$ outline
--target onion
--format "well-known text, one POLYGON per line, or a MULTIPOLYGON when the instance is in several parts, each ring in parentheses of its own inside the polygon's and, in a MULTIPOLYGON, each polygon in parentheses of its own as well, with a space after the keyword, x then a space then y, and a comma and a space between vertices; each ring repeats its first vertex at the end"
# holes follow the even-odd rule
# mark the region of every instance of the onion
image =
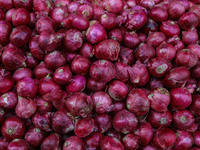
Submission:
POLYGON ((188 107, 191 103, 192 101, 192 97, 188 90, 185 88, 180 88, 182 87, 173 89, 170 91, 171 99, 170 105, 171 105, 173 109, 184 109, 188 107))
POLYGON ((177 19, 182 16, 185 12, 185 8, 183 3, 180 1, 172 1, 169 3, 169 7, 167 8, 169 8, 168 13, 169 13, 169 17, 172 19, 177 19))
POLYGON ((73 27, 79 30, 80 31, 87 30, 87 29, 89 26, 89 20, 86 19, 88 18, 86 18, 82 15, 77 15, 73 17, 72 23, 73 27))
POLYGON ((82 149, 86 148, 85 147, 84 141, 79 137, 77 136, 70 136, 72 137, 68 137, 65 141, 63 145, 63 150, 69 150, 77 148, 82 149))
POLYGON ((177 23, 171 20, 169 20, 162 22, 162 24, 160 26, 160 31, 164 33, 167 37, 171 37, 177 35, 181 34, 180 33, 180 28, 177 23))
POLYGON ((103 150, 113 149, 124 150, 124 148, 123 144, 120 142, 121 141, 111 136, 106 136, 102 138, 100 142, 100 149, 103 150))
POLYGON ((66 87, 66 91, 69 93, 71 93, 80 92, 84 90, 86 86, 86 80, 84 76, 80 75, 76 75, 74 76, 73 76, 69 82, 66 87))
POLYGON ((190 106, 190 111, 196 116, 198 116, 200 113, 199 109, 200 111, 199 107, 200 109, 200 95, 193 95, 192 98, 192 102, 190 106))
POLYGON ((150 106, 150 102, 148 98, 147 97, 146 93, 141 89, 133 89, 128 95, 127 99, 126 100, 126 105, 129 111, 133 112, 135 115, 139 116, 146 115, 144 114, 148 113, 150 106))
POLYGON ((15 139, 13 140, 9 143, 7 148, 8 150, 17 149, 29 149, 29 144, 26 140, 22 139, 15 139))
POLYGON ((3 46, 4 45, 8 44, 9 40, 9 37, 12 30, 11 28, 11 24, 7 21, 0 21, 0 42, 3 46))
POLYGON ((87 137, 85 139, 86 147, 89 149, 95 149, 99 148, 101 138, 103 137, 103 134, 98 132, 95 132, 93 133, 87 137))
POLYGON ((95 123, 97 124, 98 130, 98 131, 102 133, 106 133, 108 131, 112 128, 112 117, 109 115, 105 113, 103 114, 97 114, 94 119, 95 119, 95 123))
POLYGON ((10 91, 10 92, 5 93, 0 96, 0 106, 5 109, 14 109, 16 106, 18 102, 17 94, 14 92, 10 91))
POLYGON ((58 134, 54 133, 52 134, 51 134, 44 139, 41 145, 41 150, 44 150, 48 148, 53 149, 58 149, 60 146, 60 136, 58 134))
POLYGON ((189 128, 193 125, 194 121, 194 117, 192 113, 188 110, 177 110, 179 111, 175 111, 173 114, 173 126, 178 129, 183 130, 185 130, 189 128))
POLYGON ((104 90, 106 86, 106 82, 100 82, 93 80, 95 79, 89 78, 87 81, 87 88, 90 90, 95 91, 99 91, 104 90))
POLYGON ((134 56, 134 51, 132 49, 124 47, 121 47, 119 55, 119 61, 125 63, 129 65, 132 65, 134 62, 135 61, 134 56))
POLYGON ((105 92, 101 91, 97 92, 96 92, 92 95, 93 105, 94 103, 94 108, 97 113, 104 113, 108 112, 112 109, 113 105, 112 104, 112 100, 109 95, 105 92))
POLYGON ((15 10, 12 16, 12 23, 15 27, 18 26, 23 25, 27 25, 30 21, 30 15, 28 11, 26 9, 22 8, 19 8, 15 10))
POLYGON ((150 18, 157 22, 162 22, 167 20, 168 16, 167 10, 163 9, 165 8, 159 7, 154 7, 154 9, 153 7, 149 13, 150 18))
POLYGON ((90 71, 90 75, 94 80, 103 82, 107 82, 111 80, 115 77, 115 73, 116 73, 115 67, 110 61, 104 60, 99 60, 91 64, 90 71))
POLYGON ((170 111, 162 112, 150 111, 149 116, 148 114, 147 120, 152 126, 153 128, 168 127, 169 127, 172 122, 172 115, 170 111))
POLYGON ((138 149, 139 145, 139 137, 133 133, 128 133, 130 134, 125 135, 123 139, 122 140, 123 143, 125 148, 128 149, 138 149))
POLYGON ((167 149, 172 147, 175 143, 176 139, 176 135, 174 131, 168 128, 161 128, 156 131, 153 139, 153 143, 157 148, 162 149, 167 149))
POLYGON ((91 2, 87 3, 86 3, 79 6, 77 10, 77 14, 81 14, 85 16, 84 17, 88 18, 86 19, 91 19, 93 17, 94 9, 92 5, 88 3, 90 3, 91 2))

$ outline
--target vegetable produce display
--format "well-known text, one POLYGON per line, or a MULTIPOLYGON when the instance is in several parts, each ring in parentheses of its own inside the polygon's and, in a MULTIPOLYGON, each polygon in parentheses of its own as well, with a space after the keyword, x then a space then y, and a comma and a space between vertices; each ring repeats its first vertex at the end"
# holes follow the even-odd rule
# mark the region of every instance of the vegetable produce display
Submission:
POLYGON ((200 0, 0 0, 0 150, 200 150, 200 13, 200 0))

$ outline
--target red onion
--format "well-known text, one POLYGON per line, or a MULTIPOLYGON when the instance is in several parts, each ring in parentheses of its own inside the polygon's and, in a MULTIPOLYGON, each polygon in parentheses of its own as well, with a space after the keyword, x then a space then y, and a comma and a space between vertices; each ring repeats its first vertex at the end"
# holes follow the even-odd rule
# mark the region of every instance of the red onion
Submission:
POLYGON ((33 0, 33 9, 35 12, 37 16, 37 18, 41 18, 43 16, 47 16, 50 12, 52 8, 52 4, 53 5, 51 1, 49 0, 40 0, 42 1, 33 0))
POLYGON ((138 121, 134 114, 126 110, 122 110, 120 111, 116 114, 115 115, 113 119, 113 126, 116 131, 121 132, 124 134, 130 133, 132 131, 136 129, 138 122, 138 121))
POLYGON ((200 51, 199 53, 200 48, 199 44, 193 43, 195 44, 190 44, 187 46, 187 50, 188 49, 194 53, 198 56, 199 59, 200 57, 200 51))
POLYGON ((17 149, 21 149, 28 150, 29 148, 29 144, 26 140, 22 139, 15 139, 11 141, 8 145, 7 150, 17 149))
POLYGON ((192 97, 188 90, 186 88, 182 88, 180 87, 181 88, 176 88, 171 90, 170 92, 171 98, 170 105, 171 105, 173 109, 184 109, 188 107, 190 105, 192 101, 192 97))
POLYGON ((96 92, 92 95, 93 105, 94 103, 94 108, 97 113, 104 113, 108 112, 112 109, 113 105, 112 104, 112 100, 109 95, 105 92, 101 91, 97 92, 96 92))
POLYGON ((200 111, 199 107, 200 109, 200 95, 193 95, 192 98, 192 102, 190 106, 190 111, 196 116, 198 116, 200 113, 199 109, 200 111))
POLYGON ((32 8, 32 0, 25 0, 27 1, 19 0, 13 0, 13 3, 16 8, 24 8, 30 11, 32 8))
POLYGON ((42 17, 36 22, 35 26, 36 30, 39 34, 44 31, 55 31, 57 29, 57 25, 56 25, 55 21, 48 17, 42 17))
POLYGON ((64 53, 63 53, 59 51, 54 51, 52 52, 47 54, 44 58, 44 62, 48 68, 52 69, 56 69, 57 68, 65 65, 66 64, 66 60, 64 56, 64 53))
POLYGON ((40 112, 48 112, 52 111, 53 106, 51 102, 50 101, 46 101, 41 97, 39 96, 35 98, 34 101, 35 101, 37 106, 37 110, 40 112))
MULTIPOLYGON (((59 8, 55 8, 52 10, 50 15, 51 17, 55 22, 56 24, 57 22, 57 25, 61 26, 61 23, 67 14, 67 9, 64 7, 57 7, 59 8)), ((54 23, 53 20, 52 23, 54 23)))
POLYGON ((80 31, 87 30, 87 29, 89 26, 89 20, 86 19, 88 18, 86 18, 82 15, 75 15, 73 18, 72 23, 73 27, 80 31))
POLYGON ((16 9, 17 8, 13 8, 11 9, 10 9, 6 12, 5 19, 11 23, 12 21, 12 16, 16 9))
POLYGON ((11 116, 11 117, 6 118, 1 126, 1 132, 4 137, 9 140, 12 140, 16 138, 20 138, 24 135, 25 131, 25 126, 22 120, 15 116, 11 116))
POLYGON ((164 33, 167 37, 171 37, 175 35, 179 35, 180 33, 180 26, 179 28, 178 24, 171 20, 169 20, 162 22, 162 24, 160 26, 160 31, 164 33))
POLYGON ((28 130, 25 135, 25 138, 31 146, 37 147, 37 146, 41 145, 42 142, 45 136, 45 133, 38 128, 33 127, 29 129, 28 130))
POLYGON ((89 68, 91 63, 89 59, 79 55, 77 55, 73 60, 71 64, 71 68, 74 73, 77 74, 86 74, 86 76, 89 70, 89 68))
POLYGON ((136 53, 136 58, 143 63, 147 62, 148 61, 152 58, 155 57, 155 49, 150 45, 145 43, 141 43, 138 47, 136 53))
POLYGON ((109 12, 116 14, 121 13, 123 9, 124 5, 123 0, 105 0, 104 5, 106 10, 109 12))
POLYGON ((80 138, 76 136, 70 136, 72 137, 68 137, 65 141, 63 145, 63 150, 67 150, 78 149, 82 150, 80 149, 85 149, 85 145, 84 141, 80 138))
POLYGON ((85 137, 89 135, 93 132, 94 128, 94 119, 90 117, 86 117, 88 118, 78 119, 77 122, 75 124, 74 133, 78 136, 82 138, 85 137))
POLYGON ((18 95, 14 92, 10 91, 10 92, 5 93, 0 96, 0 106, 5 109, 14 109, 16 106, 18 101, 17 96, 18 95))
POLYGON ((162 112, 150 111, 149 115, 148 113, 147 121, 151 124, 153 128, 157 128, 166 127, 170 126, 170 125, 172 121, 172 115, 170 111, 162 112))
POLYGON ((188 12, 186 13, 180 17, 179 22, 180 27, 184 30, 189 30, 197 27, 197 26, 199 22, 198 16, 194 13, 192 12, 188 12))
POLYGON ((96 132, 92 133, 92 134, 85 138, 86 148, 91 149, 98 149, 100 145, 100 141, 103 136, 103 134, 98 132, 96 132))
POLYGON ((137 47, 140 43, 140 40, 136 32, 132 31, 133 32, 127 32, 124 37, 124 45, 129 48, 133 48, 132 49, 137 47))
POLYGON ((180 51, 176 54, 176 64, 180 66, 184 66, 190 68, 194 67, 198 62, 198 56, 193 53, 193 52, 188 49, 184 49, 180 51))
POLYGON ((126 100, 126 105, 129 111, 133 112, 135 115, 140 116, 145 115, 149 110, 150 106, 150 102, 148 98, 147 97, 146 93, 141 89, 133 89, 128 95, 127 99, 126 100))
POLYGON ((67 5, 68 12, 72 14, 72 13, 76 14, 77 12, 77 10, 80 5, 81 4, 75 1, 70 3, 69 3, 68 7, 67 5))
POLYGON ((102 138, 100 142, 100 149, 103 150, 112 150, 116 149, 120 150, 124 150, 124 147, 122 143, 117 139, 111 136, 106 136, 102 138))
POLYGON ((164 87, 165 86, 169 88, 175 88, 179 87, 185 83, 186 83, 189 78, 190 78, 190 74, 189 70, 185 67, 179 67, 175 68, 169 71, 165 76, 163 80, 164 87))
POLYGON ((87 81, 87 88, 90 90, 95 91, 99 91, 104 90, 106 86, 106 82, 100 82, 93 80, 95 79, 89 78, 87 81))
POLYGON ((194 142, 193 135, 192 137, 191 133, 179 130, 176 132, 177 137, 176 139, 176 143, 174 147, 172 148, 176 150, 181 149, 190 149, 192 146, 194 142))
POLYGON ((35 113, 32 117, 32 121, 33 125, 41 130, 46 131, 44 132, 48 132, 51 131, 50 124, 51 114, 52 116, 51 112, 46 112, 40 113, 42 112, 38 113, 39 112, 35 113))
POLYGON ((42 61, 41 62, 38 66, 36 66, 34 70, 34 74, 36 77, 36 78, 40 79, 45 77, 49 74, 52 75, 53 73, 53 71, 47 68, 46 64, 42 61))
POLYGON ((51 122, 53 131, 60 134, 65 134, 69 132, 74 130, 74 124, 72 116, 70 116, 69 112, 65 111, 67 110, 60 110, 62 109, 58 110, 52 115, 51 122))
POLYGON ((18 47, 22 47, 26 45, 30 39, 31 37, 31 32, 30 28, 24 25, 20 25, 22 26, 19 26, 12 30, 14 31, 11 32, 10 39, 11 43, 16 46, 18 47))
POLYGON ((92 5, 90 3, 89 5, 90 1, 88 4, 86 3, 79 6, 77 10, 77 14, 80 14, 85 15, 83 16, 89 19, 91 19, 93 17, 94 9, 92 5))
POLYGON ((54 133, 52 134, 51 134, 44 139, 41 145, 40 149, 42 150, 49 149, 47 148, 52 149, 59 149, 60 147, 60 136, 58 134, 54 133))
POLYGON ((16 47, 9 47, 11 48, 6 48, 3 53, 2 55, 2 59, 3 63, 8 69, 13 70, 14 70, 20 67, 25 66, 25 59, 24 52, 20 49, 16 47))
POLYGON ((134 62, 135 61, 134 56, 134 51, 132 49, 124 47, 121 47, 120 50, 119 57, 119 61, 125 63, 129 65, 132 65, 134 62))
POLYGON ((139 136, 141 146, 142 145, 148 145, 151 141, 153 137, 153 130, 151 124, 150 124, 147 122, 141 122, 136 130, 135 134, 139 136), (149 136, 146 136, 147 135, 149 136))
POLYGON ((142 28, 145 24, 147 20, 147 18, 146 14, 142 11, 138 10, 140 11, 132 11, 128 14, 127 19, 125 25, 127 29, 132 30, 136 30, 142 28), (140 18, 140 20, 137 19, 140 18))
POLYGON ((22 97, 27 98, 34 98, 37 92, 37 87, 36 83, 33 79, 28 77, 25 77, 21 79, 17 82, 16 91, 17 89, 17 94, 22 97))
POLYGON ((168 13, 169 13, 169 17, 172 19, 179 19, 179 17, 181 17, 185 12, 185 8, 183 3, 179 1, 171 1, 168 8, 169 8, 168 13))
POLYGON ((158 24, 153 20, 152 19, 148 19, 145 25, 144 25, 142 29, 145 34, 147 34, 151 32, 155 32, 158 31, 158 24))
POLYGON ((124 145, 125 149, 138 149, 139 147, 139 137, 133 133, 128 133, 130 134, 125 135, 123 139, 122 140, 122 141, 124 145))
POLYGON ((100 43, 95 47, 94 54, 97 59, 103 59, 112 61, 116 61, 118 58, 118 57, 120 50, 120 44, 114 40, 112 39, 108 39, 110 40, 105 40, 100 43))
POLYGON ((156 57, 152 58, 148 64, 147 63, 149 73, 153 76, 156 77, 163 77, 170 69, 170 65, 172 65, 168 63, 167 60, 163 59, 165 58, 159 57, 156 57))
POLYGON ((196 32, 192 31, 183 31, 182 34, 182 39, 185 44, 192 44, 197 42, 198 38, 198 34, 196 32))
POLYGON ((71 113, 72 115, 76 115, 79 116, 84 117, 88 116, 91 112, 93 108, 93 102, 90 96, 87 95, 83 93, 79 92, 75 93, 67 98, 66 102, 66 106, 71 113))
POLYGON ((195 79, 191 78, 186 82, 186 83, 184 87, 188 89, 188 91, 192 94, 194 94, 195 90, 196 92, 197 86, 197 81, 195 79))
POLYGON ((112 128, 112 117, 109 115, 105 113, 103 114, 97 114, 94 119, 95 119, 95 123, 96 123, 98 127, 98 131, 102 133, 106 133, 108 131, 112 128))
POLYGON ((129 80, 129 76, 128 71, 129 66, 126 64, 121 62, 117 62, 116 64, 115 62, 116 74, 115 78, 123 82, 125 82, 129 80))
POLYGON ((185 46, 184 45, 183 41, 181 41, 179 37, 177 36, 179 35, 176 35, 167 39, 167 43, 171 44, 175 47, 176 51, 182 50, 185 46))
POLYGON ((87 29, 86 33, 86 37, 88 41, 89 42, 93 44, 99 43, 100 42, 108 38, 107 37, 106 31, 103 26, 97 23, 92 25, 87 29))
POLYGON ((147 43, 155 48, 159 46, 162 42, 166 40, 166 39, 165 35, 161 32, 150 32, 147 38, 147 43))
POLYGON ((110 30, 114 28, 116 24, 116 16, 114 14, 108 13, 106 13, 102 15, 100 19, 101 24, 103 25, 105 29, 110 30))
POLYGON ((111 39, 115 40, 120 43, 122 43, 124 36, 123 38, 123 33, 122 32, 119 28, 115 28, 113 29, 108 33, 108 37, 111 39))
POLYGON ((184 109, 186 110, 180 110, 173 112, 173 126, 178 129, 183 130, 185 130, 191 127, 194 122, 194 117, 192 113, 188 110, 184 109))
POLYGON ((170 102, 170 94, 167 89, 160 87, 156 89, 149 94, 148 97, 151 103, 151 108, 155 110, 156 111, 161 112, 169 110, 167 108, 170 102))
POLYGON ((80 92, 84 90, 86 86, 86 78, 84 76, 80 75, 76 75, 74 76, 73 76, 69 82, 66 87, 66 91, 69 93, 71 93, 80 92))
POLYGON ((37 108, 36 104, 33 100, 20 97, 18 97, 18 104, 16 105, 15 112, 18 117, 23 118, 29 118, 35 113, 37 108))
POLYGON ((19 8, 15 10, 12 16, 12 23, 15 27, 18 26, 23 25, 27 25, 30 21, 30 15, 28 11, 26 9, 22 8, 19 8))
POLYGON ((129 77, 130 75, 130 80, 133 85, 143 86, 148 82, 149 78, 149 74, 147 70, 146 66, 139 61, 137 61, 136 64, 135 64, 131 67, 128 69, 129 77))
POLYGON ((153 90, 159 87, 163 87, 162 80, 157 78, 150 78, 149 83, 148 81, 147 87, 150 89, 148 90, 153 90))
POLYGON ((65 34, 64 41, 65 48, 69 51, 75 52, 76 50, 82 46, 83 42, 82 36, 80 31, 79 31, 75 29, 70 29, 72 30, 68 30, 65 34))
POLYGON ((126 97, 128 93, 128 89, 126 85, 122 82, 117 80, 113 80, 108 86, 107 89, 108 93, 111 97, 112 98, 117 101, 124 100, 126 97))
POLYGON ((115 67, 110 61, 104 60, 99 60, 97 61, 96 61, 91 65, 90 70, 90 75, 94 80, 103 82, 107 82, 111 80, 115 77, 115 73, 116 73, 115 67))
POLYGON ((1 137, 0 140, 0 146, 2 149, 3 150, 7 150, 7 147, 9 143, 6 139, 1 137))
POLYGON ((80 49, 80 55, 87 58, 92 58, 93 56, 93 46, 92 45, 88 43, 84 43, 82 47, 80 49))
POLYGON ((150 18, 157 22, 162 22, 167 20, 168 16, 167 10, 163 9, 165 8, 159 7, 155 7, 151 9, 149 13, 150 18))
POLYGON ((161 57, 167 60, 167 61, 171 61, 176 55, 176 50, 174 46, 168 43, 164 42, 162 42, 156 49, 156 55, 159 57, 161 57))
POLYGON ((153 144, 159 149, 167 149, 172 147, 175 143, 176 139, 176 135, 174 131, 168 128, 161 128, 159 129, 155 132, 155 134, 153 140, 153 144))
POLYGON ((6 10, 8 10, 12 8, 13 8, 13 1, 11 0, 6 1, 2 0, 0 0, 0 6, 6 10))
POLYGON ((144 146, 140 149, 143 150, 156 150, 156 148, 155 147, 151 145, 146 145, 148 146, 144 146))
POLYGON ((200 146, 200 131, 196 131, 195 133, 194 131, 194 143, 196 146, 200 146))
POLYGON ((11 27, 10 23, 7 21, 0 21, 0 42, 3 46, 4 45, 8 44, 9 41, 9 37, 12 30, 11 27))

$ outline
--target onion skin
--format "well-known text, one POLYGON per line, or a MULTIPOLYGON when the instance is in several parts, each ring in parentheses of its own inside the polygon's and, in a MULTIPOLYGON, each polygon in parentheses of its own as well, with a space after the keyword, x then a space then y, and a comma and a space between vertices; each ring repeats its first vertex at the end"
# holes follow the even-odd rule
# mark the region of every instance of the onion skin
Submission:
POLYGON ((192 102, 189 108, 190 108, 190 110, 195 116, 199 116, 200 112, 199 109, 200 111, 199 107, 200 109, 200 95, 193 95, 192 98, 192 102))
POLYGON ((122 47, 120 48, 119 59, 118 60, 123 63, 130 65, 132 65, 134 62, 135 61, 134 56, 134 51, 132 49, 124 47, 122 47))
POLYGON ((98 132, 95 132, 93 133, 87 137, 85 139, 86 147, 89 149, 98 149, 100 146, 100 141, 103 136, 103 134, 98 132))
POLYGON ((166 111, 169 109, 167 108, 170 102, 170 94, 167 89, 160 87, 156 89, 149 94, 148 97, 151 103, 151 108, 158 112, 161 112, 166 111))
POLYGON ((130 133, 130 132, 135 130, 138 124, 138 121, 134 114, 126 110, 122 110, 120 111, 116 114, 115 115, 113 119, 113 126, 115 130, 124 134, 130 133))
POLYGON ((109 131, 112 127, 112 117, 109 115, 105 113, 103 114, 97 114, 94 119, 95 119, 95 123, 96 123, 98 127, 98 131, 102 133, 105 133, 109 131))
POLYGON ((185 83, 186 83, 189 78, 190 78, 190 74, 189 70, 185 67, 179 67, 175 68, 169 71, 165 76, 163 80, 164 87, 165 86, 169 88, 175 88, 179 87, 185 83))
POLYGON ((142 116, 144 115, 149 111, 150 107, 150 102, 148 98, 147 97, 146 93, 141 89, 133 89, 128 95, 127 99, 126 100, 126 105, 129 111, 133 113, 137 116, 142 116))
POLYGON ((195 131, 197 132, 194 132, 194 142, 196 146, 200 146, 200 132, 199 131, 195 131))
POLYGON ((19 9, 16 9, 12 16, 12 24, 16 27, 20 25, 27 25, 30 21, 30 15, 28 11, 26 9, 22 8, 17 8, 19 9))
POLYGON ((170 92, 171 98, 170 106, 171 105, 173 109, 184 109, 188 107, 191 103, 192 101, 192 97, 188 90, 184 88, 174 88, 176 89, 172 89, 170 92))
POLYGON ((157 148, 162 149, 166 149, 172 147, 175 143, 176 139, 176 135, 174 131, 168 128, 162 128, 158 129, 155 133, 153 140, 153 143, 157 148))
POLYGON ((125 82, 129 80, 129 76, 128 71, 129 65, 128 65, 125 63, 120 62, 116 62, 115 65, 116 70, 116 74, 115 78, 118 80, 123 81, 121 82, 125 82))
POLYGON ((0 106, 5 109, 14 109, 16 106, 18 101, 17 94, 15 92, 9 91, 11 92, 7 92, 1 95, 0 98, 0 106))

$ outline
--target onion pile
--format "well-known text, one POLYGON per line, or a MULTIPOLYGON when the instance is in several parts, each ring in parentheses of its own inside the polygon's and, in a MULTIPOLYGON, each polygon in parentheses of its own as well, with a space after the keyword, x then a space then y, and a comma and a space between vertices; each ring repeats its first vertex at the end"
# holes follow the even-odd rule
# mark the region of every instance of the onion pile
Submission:
POLYGON ((0 131, 0 150, 108 150, 200 150, 200 34, 200 0, 0 0, 0 131))

